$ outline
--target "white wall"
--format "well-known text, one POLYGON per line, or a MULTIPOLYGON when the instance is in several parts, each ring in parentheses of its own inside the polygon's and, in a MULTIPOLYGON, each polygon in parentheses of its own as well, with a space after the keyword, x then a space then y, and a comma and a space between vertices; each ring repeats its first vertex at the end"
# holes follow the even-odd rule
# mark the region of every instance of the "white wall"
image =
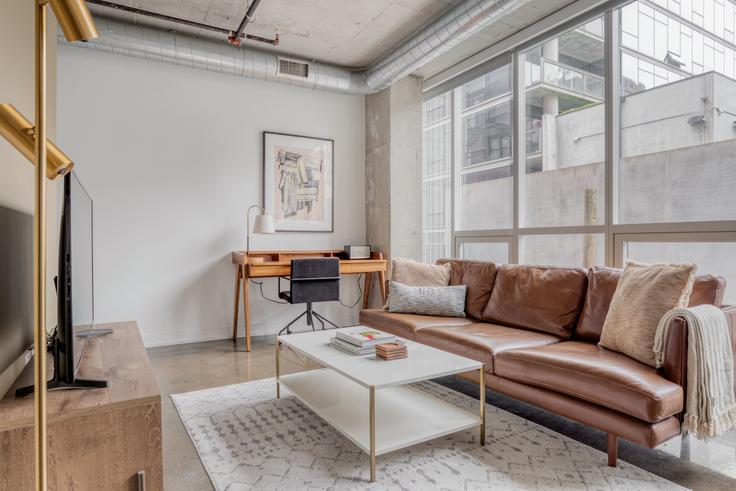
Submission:
MULTIPOLYGON (((249 205, 262 202, 262 130, 268 130, 330 138, 335 140, 335 232, 330 234, 284 233, 251 237, 252 249, 301 249, 340 248, 345 244, 365 241, 365 203, 364 98, 303 89, 63 46, 59 48, 59 103, 60 143, 76 158, 79 175, 95 201, 96 321, 138 320, 146 344, 150 346, 230 337, 234 280, 230 251, 245 248, 245 210, 249 205)), ((262 300, 256 287, 251 290, 253 334, 275 333, 304 307, 275 305, 262 300)), ((318 306, 322 313, 342 324, 355 322, 358 313, 332 303, 318 306)), ((355 277, 343 277, 343 300, 352 303, 356 297, 355 277)), ((265 289, 270 298, 276 297, 276 280, 266 280, 265 289)))

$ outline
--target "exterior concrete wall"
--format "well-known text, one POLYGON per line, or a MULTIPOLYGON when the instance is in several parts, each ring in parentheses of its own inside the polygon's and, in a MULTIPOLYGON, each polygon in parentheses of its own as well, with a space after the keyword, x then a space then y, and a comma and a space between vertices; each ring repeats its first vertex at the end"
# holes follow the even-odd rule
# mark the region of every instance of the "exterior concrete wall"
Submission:
POLYGON ((733 161, 736 154, 736 139, 623 159, 620 178, 620 218, 622 223, 674 222, 733 219, 736 206, 736 166, 733 161))
POLYGON ((460 186, 460 199, 459 228, 463 230, 473 230, 507 228, 511 228, 511 211, 512 203, 511 198, 513 181, 511 177, 503 178, 465 184, 460 186))
MULTIPOLYGON (((736 82, 718 73, 710 72, 705 74, 635 94, 623 99, 621 107, 622 134, 621 153, 623 158, 722 141, 736 139, 736 82), (687 124, 691 116, 705 116, 705 123, 700 125, 687 124)), ((605 121, 604 104, 598 104, 557 116, 557 147, 559 167, 568 167, 598 162, 604 160, 604 125, 605 121)))

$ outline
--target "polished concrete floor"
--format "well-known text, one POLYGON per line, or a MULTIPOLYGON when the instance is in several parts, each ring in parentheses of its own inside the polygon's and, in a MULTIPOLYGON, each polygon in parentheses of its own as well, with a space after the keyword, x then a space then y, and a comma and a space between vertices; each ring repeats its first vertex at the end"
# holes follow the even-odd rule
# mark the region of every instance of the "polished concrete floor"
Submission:
MULTIPOLYGON (((271 377, 275 375, 273 338, 254 338, 251 353, 246 353, 241 339, 236 346, 229 340, 208 342, 148 349, 149 355, 161 389, 163 417, 165 486, 167 490, 182 491, 199 491, 212 489, 210 482, 169 395, 184 392, 271 377)), ((690 458, 680 458, 680 439, 673 440, 655 450, 646 449, 627 442, 621 444, 619 458, 689 488, 699 490, 736 490, 736 431, 705 444, 697 441, 690 442, 690 458)), ((596 448, 605 451, 605 434, 504 396, 488 392, 487 402, 596 448)), ((439 382, 477 398, 477 385, 447 377, 439 382)), ((283 356, 281 373, 288 373, 314 367, 292 356, 283 356)))

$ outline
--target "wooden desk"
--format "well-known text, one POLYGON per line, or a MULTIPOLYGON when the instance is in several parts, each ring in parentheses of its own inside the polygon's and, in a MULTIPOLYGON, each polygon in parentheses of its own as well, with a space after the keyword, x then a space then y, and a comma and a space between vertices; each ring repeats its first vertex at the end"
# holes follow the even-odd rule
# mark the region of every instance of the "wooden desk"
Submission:
MULTIPOLYGON (((249 282, 250 278, 265 278, 291 275, 291 258, 337 257, 344 251, 336 250, 315 250, 311 251, 252 251, 248 254, 244 251, 233 251, 231 255, 233 263, 236 267, 233 324, 233 340, 236 341, 238 329, 239 301, 242 280, 242 297, 245 322, 246 351, 250 351, 250 323, 249 282)), ((340 260, 340 275, 359 274, 365 274, 363 308, 367 308, 371 287, 371 274, 376 273, 383 303, 386 301, 386 293, 385 274, 387 270, 387 261, 380 252, 373 252, 371 259, 340 260)))
MULTIPOLYGON (((114 330, 108 335, 90 338, 79 368, 79 377, 107 379, 110 387, 87 390, 61 390, 49 392, 47 396, 48 442, 48 490, 88 489, 123 490, 140 490, 138 472, 144 472, 145 489, 152 491, 163 490, 161 407, 160 391, 135 321, 95 326, 114 330)), ((14 389, 32 382, 32 365, 29 365, 0 404, 0 490, 17 491, 34 489, 34 424, 33 395, 15 399, 14 389)))

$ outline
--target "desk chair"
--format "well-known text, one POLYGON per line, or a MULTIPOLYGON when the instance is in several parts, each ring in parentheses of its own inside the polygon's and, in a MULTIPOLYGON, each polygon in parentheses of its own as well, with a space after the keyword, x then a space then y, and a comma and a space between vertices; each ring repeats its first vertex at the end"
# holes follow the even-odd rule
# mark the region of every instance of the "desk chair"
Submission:
POLYGON ((306 315, 308 325, 314 330, 313 316, 320 322, 324 331, 326 322, 337 328, 338 326, 313 310, 312 306, 314 302, 339 301, 340 297, 339 287, 340 281, 340 263, 338 258, 305 258, 291 260, 291 277, 283 277, 290 282, 290 289, 286 291, 281 291, 281 276, 278 282, 279 297, 292 304, 306 303, 306 310, 290 322, 278 334, 291 334, 290 327, 301 318, 306 315))

